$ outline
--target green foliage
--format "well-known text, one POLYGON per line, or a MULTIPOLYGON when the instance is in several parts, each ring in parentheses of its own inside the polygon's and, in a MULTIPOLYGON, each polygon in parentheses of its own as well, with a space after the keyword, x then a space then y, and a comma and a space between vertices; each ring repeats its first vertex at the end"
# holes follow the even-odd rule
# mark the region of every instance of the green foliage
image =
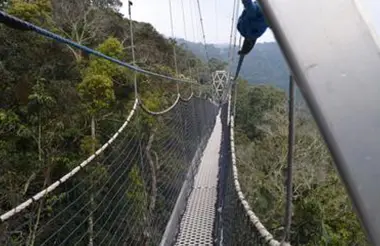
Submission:
POLYGON ((145 227, 144 218, 147 212, 148 198, 147 198, 145 189, 139 169, 135 164, 129 173, 128 178, 130 183, 130 187, 133 187, 133 189, 125 193, 127 200, 134 212, 133 216, 130 220, 131 224, 136 225, 136 227, 130 229, 134 233, 140 231, 145 227))
POLYGON ((218 59, 213 57, 209 61, 209 65, 212 72, 214 71, 221 70, 225 70, 228 64, 229 63, 219 60, 218 59))
POLYGON ((81 142, 80 147, 83 152, 85 156, 89 156, 93 154, 93 148, 95 145, 95 149, 97 149, 100 145, 99 141, 97 139, 93 139, 92 136, 86 136, 82 138, 81 142))
POLYGON ((0 133, 3 134, 11 132, 17 129, 17 125, 19 124, 20 120, 17 114, 15 114, 12 110, 8 110, 0 109, 0 133))
POLYGON ((55 99, 51 96, 49 94, 46 90, 44 83, 45 79, 41 79, 37 81, 37 82, 32 88, 32 93, 28 96, 29 102, 29 111, 31 114, 36 113, 40 115, 52 108, 56 102, 55 103, 55 99))
MULTIPOLYGON (((0 25, 0 53, 2 57, 0 64, 0 214, 7 211, 56 181, 78 165, 111 137, 126 119, 134 102, 134 72, 128 69, 40 36, 32 32, 22 32, 0 25), (91 134, 91 119, 95 120, 95 139, 91 134)), ((137 165, 130 155, 123 157, 122 178, 112 176, 119 153, 113 149, 126 147, 111 145, 103 154, 98 156, 83 170, 44 199, 38 224, 37 218, 39 203, 33 205, 0 229, 0 244, 23 245, 36 226, 37 234, 35 245, 39 245, 62 226, 90 201, 89 188, 93 183, 94 205, 104 210, 115 211, 99 235, 113 236, 111 228, 113 222, 136 232, 140 237, 149 220, 148 209, 150 187, 145 182, 149 171, 137 165), (125 205, 137 208, 133 220, 120 218, 116 215, 125 205), (121 201, 119 205, 113 203, 108 207, 100 202, 104 194, 95 195, 100 187, 105 192, 110 191, 107 198, 121 201), (61 214, 55 223, 44 226, 57 214, 61 214), (128 190, 120 189, 124 184, 135 188, 128 190), (102 188, 109 178, 114 185, 108 184, 102 188), (69 207, 76 197, 75 206, 69 207), (72 193, 64 193, 72 189, 72 193), (137 225, 134 230, 131 225, 137 225)), ((7 12, 88 46, 117 59, 132 62, 129 32, 129 21, 115 10, 120 7, 121 2, 117 0, 101 0, 97 1, 79 0, 14 0, 0 2, 0 7, 5 7, 7 12)), ((138 67, 174 76, 172 45, 149 24, 134 22, 135 32, 135 48, 138 67)), ((137 82, 145 104, 152 110, 160 110, 172 104, 176 95, 176 84, 149 76, 137 74, 137 82)), ((153 123, 158 129, 161 141, 167 139, 174 129, 164 125, 166 121, 139 113, 134 116, 129 128, 127 139, 141 138, 142 144, 151 135, 153 123)), ((203 63, 193 55, 177 47, 178 72, 185 77, 190 77, 185 56, 191 57, 193 71, 197 68, 202 71, 203 63)), ((157 207, 165 219, 170 212, 168 207, 171 203, 167 197, 157 197, 157 207)), ((74 229, 89 216, 88 205, 70 225, 74 229)), ((159 160, 165 160, 165 166, 173 168, 181 164, 161 155, 158 148, 159 160)), ((165 176, 165 185, 171 189, 179 187, 173 180, 165 176)), ((74 234, 86 234, 89 226, 85 222, 74 234)), ((95 211, 94 220, 102 224, 105 220, 95 211)), ((61 243, 67 234, 63 233, 53 239, 61 243)), ((160 232, 165 229, 160 225, 153 229, 160 232)), ((117 235, 118 240, 125 235, 117 235)), ((177 155, 173 159, 182 159, 177 155)), ((143 245, 136 241, 135 245, 143 245)))
POLYGON ((12 0, 9 8, 8 11, 9 14, 14 15, 27 21, 30 21, 36 24, 44 24, 45 20, 49 20, 51 11, 52 11, 51 4, 50 0, 37 0, 30 2, 26 2, 22 0, 12 0))
POLYGON ((141 177, 140 172, 137 166, 135 164, 128 175, 128 178, 135 189, 126 193, 127 199, 131 202, 137 207, 141 209, 143 209, 147 207, 147 198, 145 194, 144 186, 141 177))
POLYGON ((110 78, 106 76, 102 75, 96 75, 92 74, 86 76, 82 82, 78 86, 78 91, 81 97, 84 101, 87 109, 90 115, 94 115, 103 109, 107 108, 113 102, 115 98, 113 88, 113 84, 110 78))
MULTIPOLYGON (((265 86, 249 86, 241 82, 239 88, 237 110, 237 151, 239 178, 247 198, 262 222, 277 238, 281 238, 285 201, 283 178, 286 171, 287 151, 287 112, 285 95, 276 89, 265 86)), ((338 177, 331 158, 322 138, 311 117, 306 117, 297 110, 295 151, 294 162, 294 188, 292 230, 291 241, 292 245, 368 245, 367 241, 344 188, 338 177)))
POLYGON ((242 131, 246 132, 247 137, 252 140, 258 137, 262 134, 262 130, 257 127, 263 122, 264 115, 278 107, 279 105, 283 105, 286 99, 284 92, 280 90, 270 86, 258 86, 250 87, 246 81, 238 81, 238 90, 241 91, 238 98, 236 111, 237 117, 236 121, 242 131))
MULTIPOLYGON (((118 65, 107 60, 100 58, 92 56, 88 67, 85 71, 85 75, 83 76, 87 76, 90 74, 94 74, 101 75, 112 78, 112 77, 117 75, 121 70, 122 68, 118 65)), ((103 43, 98 46, 97 50, 100 52, 117 59, 121 58, 123 52, 123 48, 120 42, 116 38, 110 37, 103 42, 103 43)))

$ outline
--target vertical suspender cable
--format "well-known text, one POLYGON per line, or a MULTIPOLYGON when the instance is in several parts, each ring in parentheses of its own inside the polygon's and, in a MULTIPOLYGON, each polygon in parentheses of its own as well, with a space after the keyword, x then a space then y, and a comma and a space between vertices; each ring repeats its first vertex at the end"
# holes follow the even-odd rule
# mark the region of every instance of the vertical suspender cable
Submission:
MULTIPOLYGON (((172 38, 175 40, 174 33, 173 20, 172 11, 172 7, 171 0, 169 0, 169 5, 170 17, 171 33, 172 38)), ((178 77, 178 69, 176 53, 176 49, 175 42, 173 42, 173 51, 174 61, 176 77, 178 77)), ((179 83, 177 83, 177 94, 179 94, 179 83)))
POLYGON ((218 0, 215 0, 215 7, 214 5, 215 11, 215 28, 216 32, 215 30, 216 36, 216 41, 217 41, 219 37, 218 32, 218 10, 217 6, 218 8, 217 4, 218 0))
POLYGON ((194 19, 193 15, 194 15, 193 11, 193 7, 192 0, 189 0, 190 15, 191 19, 192 32, 193 38, 193 42, 197 43, 196 42, 196 37, 195 32, 194 19))
MULTIPOLYGON (((185 39, 187 42, 187 33, 186 28, 187 30, 186 23, 186 19, 185 15, 184 4, 183 0, 181 0, 182 13, 183 17, 184 34, 185 39)), ((187 65, 189 72, 190 77, 192 77, 192 71, 190 65, 190 64, 187 53, 186 52, 186 57, 185 57, 187 65)), ((190 85, 191 93, 193 92, 192 84, 190 85)))
MULTIPOLYGON (((131 46, 132 58, 133 65, 136 65, 135 50, 134 41, 133 24, 131 10, 131 6, 133 5, 132 1, 129 1, 128 4, 128 10, 129 16, 130 22, 129 20, 130 26, 130 37, 131 41, 130 42, 131 46)), ((135 70, 134 73, 134 86, 135 98, 138 98, 137 79, 137 75, 135 70)))
POLYGON ((289 120, 288 133, 288 147, 287 166, 286 189, 286 194, 285 221, 284 241, 289 243, 290 237, 291 221, 292 213, 293 183, 292 185, 293 157, 294 152, 295 132, 294 112, 295 96, 295 88, 293 76, 290 76, 289 81, 289 111, 288 116, 289 120))
MULTIPOLYGON (((197 41, 196 36, 195 32, 196 34, 194 23, 194 18, 193 1, 191 0, 189 0, 190 15, 191 19, 192 32, 193 38, 193 42, 196 43, 197 41)), ((198 66, 196 66, 196 70, 198 82, 200 81, 200 75, 198 66)))
MULTIPOLYGON (((235 90, 234 91, 234 99, 233 112, 234 118, 236 115, 236 110, 237 98, 237 94, 238 86, 236 82, 236 80, 233 81, 235 90)), ((240 35, 239 41, 239 45, 238 46, 240 50, 242 38, 240 35)))
POLYGON ((200 22, 201 26, 202 34, 204 45, 205 51, 207 62, 208 64, 209 60, 209 55, 208 53, 206 40, 204 27, 203 22, 202 14, 199 0, 197 0, 198 9, 200 18, 200 22))
MULTIPOLYGON (((240 5, 240 3, 238 0, 237 3, 235 15, 235 22, 233 26, 234 26, 233 36, 234 38, 233 43, 232 54, 231 58, 232 56, 232 64, 233 64, 236 53, 236 43, 237 33, 237 29, 236 25, 239 13, 240 7, 239 9, 240 5)), ((238 41, 241 42, 241 41, 242 40, 238 41)))
POLYGON ((235 16, 235 11, 237 3, 237 0, 234 0, 233 7, 232 17, 231 24, 230 37, 229 48, 229 52, 228 56, 230 65, 231 66, 232 47, 232 42, 234 30, 235 16))

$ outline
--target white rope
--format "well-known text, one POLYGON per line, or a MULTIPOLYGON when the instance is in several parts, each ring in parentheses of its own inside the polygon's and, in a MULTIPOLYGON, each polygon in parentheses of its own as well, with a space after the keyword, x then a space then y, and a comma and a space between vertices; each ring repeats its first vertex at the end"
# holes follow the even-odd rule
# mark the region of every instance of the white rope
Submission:
MULTIPOLYGON (((251 222, 260 234, 261 237, 271 246, 290 246, 290 244, 285 243, 281 243, 273 238, 273 236, 265 227, 260 221, 259 219, 252 210, 249 204, 246 200, 241 188, 238 177, 238 171, 236 163, 235 143, 234 140, 234 120, 235 116, 230 114, 230 137, 231 153, 232 159, 233 177, 235 189, 238 195, 240 203, 242 204, 251 222)), ((231 94, 229 97, 229 104, 231 104, 231 94)), ((231 108, 231 106, 228 107, 231 108)))
POLYGON ((184 102, 187 102, 191 100, 194 94, 192 91, 191 94, 188 98, 184 99, 185 98, 180 97, 180 100, 184 102))
POLYGON ((99 149, 95 153, 89 157, 84 161, 65 175, 45 189, 36 194, 31 198, 29 199, 0 216, 0 221, 3 222, 10 218, 21 211, 22 211, 28 207, 33 203, 39 200, 47 195, 53 191, 62 184, 78 173, 81 169, 87 166, 91 161, 105 150, 108 146, 114 142, 114 141, 119 135, 126 127, 132 118, 137 108, 138 102, 136 98, 134 104, 134 105, 125 122, 113 136, 99 149))
POLYGON ((172 110, 178 103, 181 97, 179 93, 178 92, 177 97, 175 101, 171 106, 164 110, 157 112, 149 110, 143 103, 140 97, 139 101, 139 104, 142 109, 147 113, 153 115, 161 115, 166 113, 172 110))

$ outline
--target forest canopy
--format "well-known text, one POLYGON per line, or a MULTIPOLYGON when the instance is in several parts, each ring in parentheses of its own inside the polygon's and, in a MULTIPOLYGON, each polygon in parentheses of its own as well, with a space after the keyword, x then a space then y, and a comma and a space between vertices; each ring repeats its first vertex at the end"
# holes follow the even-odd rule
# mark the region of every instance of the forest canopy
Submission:
MULTIPOLYGON (((239 81, 235 132, 237 141, 236 154, 240 181, 249 203, 266 228, 279 240, 283 234, 283 227, 285 202, 285 192, 284 183, 287 164, 288 122, 287 96, 284 91, 271 86, 261 85, 249 85, 246 80, 239 81)), ((303 104, 296 106, 295 139, 295 150, 293 168, 293 209, 291 231, 291 245, 369 245, 350 200, 334 166, 333 161, 327 148, 312 117, 303 104)))

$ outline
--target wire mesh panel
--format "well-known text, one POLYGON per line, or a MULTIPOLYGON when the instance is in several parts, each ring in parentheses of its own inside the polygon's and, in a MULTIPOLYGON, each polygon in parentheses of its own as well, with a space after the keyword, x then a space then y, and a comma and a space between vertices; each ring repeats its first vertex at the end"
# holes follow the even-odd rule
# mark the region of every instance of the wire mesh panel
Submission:
MULTIPOLYGON (((174 110, 172 116, 176 123, 178 128, 171 131, 173 136, 172 141, 177 142, 172 146, 176 146, 175 155, 177 159, 177 165, 174 166, 169 164, 164 166, 157 171, 157 207, 152 214, 153 219, 152 221, 153 235, 148 244, 156 246, 162 237, 169 220, 172 214, 178 212, 181 214, 185 206, 175 206, 185 180, 190 183, 189 188, 194 181, 194 176, 199 163, 200 156, 196 155, 197 149, 203 150, 205 141, 209 137, 211 129, 215 122, 216 106, 209 102, 202 99, 195 98, 189 102, 181 102, 174 110), (175 208, 182 211, 173 211, 175 208)), ((158 158, 169 159, 171 153, 167 151, 162 151, 157 154, 158 158)), ((168 241, 174 240, 171 237, 168 241)))
POLYGON ((249 204, 242 201, 242 193, 239 194, 239 185, 236 175, 234 175, 234 167, 232 161, 233 159, 231 149, 231 130, 230 125, 233 121, 232 117, 228 120, 228 102, 222 106, 222 116, 223 131, 221 147, 220 165, 218 195, 218 208, 219 214, 215 223, 216 237, 219 245, 276 245, 276 242, 267 239, 271 239, 270 235, 267 237, 262 237, 254 223, 253 218, 255 217, 253 213, 248 211, 249 204))
POLYGON ((209 139, 200 164, 199 169, 195 177, 193 188, 186 209, 186 211, 182 219, 180 227, 180 231, 175 245, 192 245, 196 244, 203 245, 212 245, 214 241, 213 225, 215 217, 216 210, 215 206, 217 197, 218 166, 221 132, 222 131, 219 116, 218 118, 210 138, 209 139))
MULTIPOLYGON (((195 97, 186 102, 180 101, 174 109, 162 116, 152 116, 138 109, 126 128, 115 140, 105 151, 98 155, 85 167, 81 168, 80 172, 60 185, 56 189, 0 225, 0 236, 2 245, 157 245, 161 238, 175 206, 178 197, 189 170, 191 174, 189 182, 193 182, 193 177, 199 160, 193 160, 196 153, 208 137, 215 122, 217 107, 209 101, 195 97)), ((53 180, 48 180, 45 186, 60 178, 52 174, 53 180)), ((79 164, 72 163, 73 168, 79 164)), ((107 129, 111 132, 116 130, 107 129)))

